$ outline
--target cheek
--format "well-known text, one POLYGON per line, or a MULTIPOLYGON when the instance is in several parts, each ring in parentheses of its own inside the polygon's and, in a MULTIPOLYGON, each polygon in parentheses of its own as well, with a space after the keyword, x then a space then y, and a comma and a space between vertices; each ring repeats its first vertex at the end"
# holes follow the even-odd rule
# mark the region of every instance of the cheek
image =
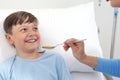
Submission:
POLYGON ((39 32, 38 31, 37 35, 40 41, 41 37, 39 32))
POLYGON ((17 35, 13 38, 15 38, 15 41, 19 42, 24 41, 25 37, 25 35, 17 35))

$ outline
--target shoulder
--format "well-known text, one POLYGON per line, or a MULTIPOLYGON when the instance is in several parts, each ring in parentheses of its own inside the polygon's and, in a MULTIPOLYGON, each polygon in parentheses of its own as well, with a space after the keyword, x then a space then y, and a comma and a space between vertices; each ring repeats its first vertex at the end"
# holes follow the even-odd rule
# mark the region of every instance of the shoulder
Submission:
POLYGON ((14 58, 14 56, 11 57, 0 63, 0 71, 2 69, 6 69, 10 68, 11 65, 14 58))
POLYGON ((63 59, 62 55, 60 55, 60 53, 53 51, 46 51, 45 54, 48 58, 48 55, 50 57, 58 59, 63 59))
POLYGON ((45 54, 51 56, 58 57, 62 57, 60 54, 60 53, 53 51, 46 51, 45 54))

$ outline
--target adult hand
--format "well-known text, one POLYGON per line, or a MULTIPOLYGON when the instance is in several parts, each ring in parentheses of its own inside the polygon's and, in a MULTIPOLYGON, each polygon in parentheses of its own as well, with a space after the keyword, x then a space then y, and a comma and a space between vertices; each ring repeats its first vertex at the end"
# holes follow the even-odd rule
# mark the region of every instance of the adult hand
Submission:
POLYGON ((64 47, 63 45, 65 51, 67 51, 70 47, 72 49, 73 55, 74 57, 80 61, 82 60, 80 59, 83 59, 86 55, 85 56, 84 45, 84 40, 79 41, 81 42, 74 43, 79 40, 72 38, 71 39, 67 39, 64 43, 64 47))

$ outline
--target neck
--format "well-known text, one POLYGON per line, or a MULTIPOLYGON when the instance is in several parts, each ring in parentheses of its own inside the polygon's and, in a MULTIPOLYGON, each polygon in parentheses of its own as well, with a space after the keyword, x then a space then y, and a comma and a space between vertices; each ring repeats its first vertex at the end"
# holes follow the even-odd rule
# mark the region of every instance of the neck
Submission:
POLYGON ((31 52, 24 52, 16 51, 18 56, 23 57, 21 58, 31 59, 35 59, 41 56, 43 54, 39 54, 41 53, 35 51, 31 52))

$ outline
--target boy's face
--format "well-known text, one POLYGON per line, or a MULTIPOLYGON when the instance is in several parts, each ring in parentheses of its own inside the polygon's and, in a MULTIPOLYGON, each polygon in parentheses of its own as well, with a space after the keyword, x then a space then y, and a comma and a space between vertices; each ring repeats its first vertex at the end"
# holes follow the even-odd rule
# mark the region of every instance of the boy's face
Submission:
POLYGON ((39 31, 37 25, 39 25, 35 22, 32 23, 23 23, 22 25, 18 24, 12 27, 12 35, 8 34, 10 35, 5 35, 7 36, 6 39, 8 37, 7 41, 8 39, 9 43, 14 45, 17 51, 27 52, 25 51, 29 52, 27 51, 33 51, 37 50, 40 44, 40 36, 39 31))

